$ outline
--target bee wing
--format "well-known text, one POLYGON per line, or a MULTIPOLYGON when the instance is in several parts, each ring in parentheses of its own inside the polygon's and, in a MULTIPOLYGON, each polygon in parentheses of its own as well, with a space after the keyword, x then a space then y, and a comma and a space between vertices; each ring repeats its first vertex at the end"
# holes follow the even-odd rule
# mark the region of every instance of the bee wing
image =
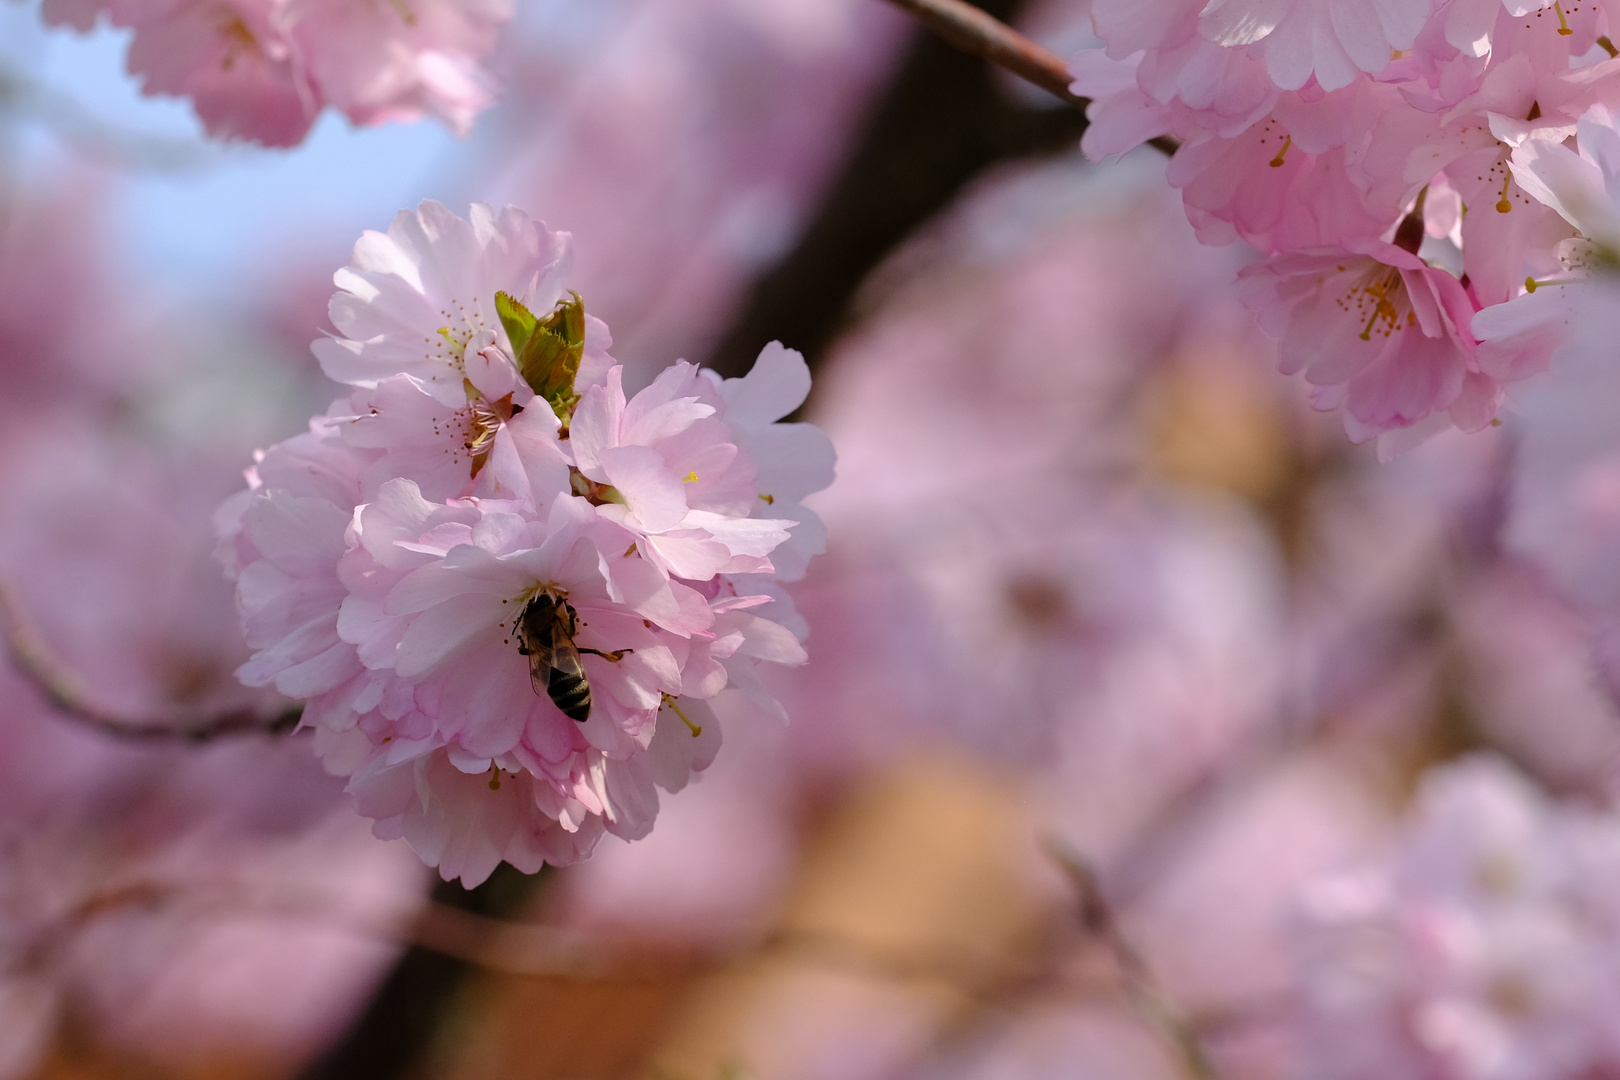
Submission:
POLYGON ((557 624, 554 609, 531 602, 519 619, 518 631, 523 648, 527 655, 532 686, 536 695, 548 696, 557 624))
POLYGON ((585 681, 587 677, 582 662, 581 656, 575 644, 559 624, 557 631, 553 637, 549 660, 549 687, 568 686, 585 681))

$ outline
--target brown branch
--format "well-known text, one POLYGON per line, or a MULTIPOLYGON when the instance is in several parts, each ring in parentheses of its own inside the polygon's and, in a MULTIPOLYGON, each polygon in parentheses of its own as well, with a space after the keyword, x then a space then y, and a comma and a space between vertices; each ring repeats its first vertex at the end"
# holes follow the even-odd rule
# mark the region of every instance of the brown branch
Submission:
MULTIPOLYGON (((965 52, 980 56, 1059 98, 1082 112, 1090 105, 1090 99, 1074 94, 1071 88, 1073 77, 1064 61, 1054 53, 982 10, 962 0, 890 0, 936 32, 953 46, 965 52)), ((1173 155, 1180 144, 1171 136, 1158 136, 1146 142, 1167 155, 1173 155)))
POLYGON ((1045 844, 1049 854, 1077 888, 1079 895, 1079 916, 1082 927, 1106 948, 1113 959, 1128 997, 1141 1015, 1175 1046, 1185 1072, 1196 1080, 1219 1080, 1219 1075, 1203 1046, 1197 1029, 1158 985, 1144 957, 1124 936, 1089 864, 1078 852, 1058 838, 1048 837, 1045 844))
POLYGON ((132 740, 204 742, 223 735, 286 732, 296 727, 304 709, 299 703, 268 719, 252 709, 243 708, 216 713, 186 713, 159 720, 137 720, 112 714, 90 701, 76 676, 56 659, 4 585, 0 583, 0 622, 13 668, 40 691, 55 711, 71 719, 109 735, 132 740))

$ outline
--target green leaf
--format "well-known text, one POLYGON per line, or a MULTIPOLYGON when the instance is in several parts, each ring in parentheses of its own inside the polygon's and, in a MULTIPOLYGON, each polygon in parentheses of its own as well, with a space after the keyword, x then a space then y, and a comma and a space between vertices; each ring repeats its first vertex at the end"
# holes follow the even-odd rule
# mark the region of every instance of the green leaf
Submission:
POLYGON ((537 321, 536 317, 520 302, 507 293, 499 291, 495 294, 496 311, 509 339, 514 356, 521 356, 534 331, 537 321))
POLYGON ((566 422, 577 399, 572 389, 583 353, 585 330, 583 303, 578 293, 572 293, 572 300, 561 301, 546 318, 535 323, 519 355, 518 365, 522 374, 535 393, 549 402, 559 417, 566 422))

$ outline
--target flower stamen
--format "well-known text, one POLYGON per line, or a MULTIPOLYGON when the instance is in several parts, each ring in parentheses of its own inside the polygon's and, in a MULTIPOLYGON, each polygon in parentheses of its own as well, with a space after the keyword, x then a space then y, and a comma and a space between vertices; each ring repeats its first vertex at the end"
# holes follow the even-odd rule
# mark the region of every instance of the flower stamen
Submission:
POLYGON ((1291 146, 1291 135, 1287 135, 1285 139, 1284 143, 1278 153, 1269 163, 1270 167, 1277 168, 1281 167, 1284 163, 1284 158, 1286 153, 1291 146))
POLYGON ((672 710, 682 722, 686 724, 694 738, 699 737, 702 733, 702 727, 693 723, 680 708, 673 697, 667 693, 661 693, 663 704, 672 710))

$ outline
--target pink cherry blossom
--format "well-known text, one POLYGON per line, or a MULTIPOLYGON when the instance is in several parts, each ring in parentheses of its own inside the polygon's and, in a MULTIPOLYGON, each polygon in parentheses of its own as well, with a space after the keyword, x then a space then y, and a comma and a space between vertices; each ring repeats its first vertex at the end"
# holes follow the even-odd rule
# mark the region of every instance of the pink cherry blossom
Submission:
MULTIPOLYGON (((1610 109, 1595 103, 1574 122, 1575 150, 1564 144, 1570 130, 1560 127, 1540 134, 1533 130, 1517 140, 1510 161, 1514 178, 1529 195, 1555 211, 1592 242, 1612 250, 1620 246, 1620 124, 1610 109)), ((1615 64, 1615 73, 1620 76, 1620 63, 1615 64)))
POLYGON ((1444 415, 1466 432, 1483 428, 1495 414, 1501 393, 1498 381, 1480 370, 1469 325, 1475 309, 1458 279, 1394 245, 1377 243, 1350 251, 1284 254, 1246 269, 1241 276, 1243 301, 1257 312, 1263 330, 1280 339, 1281 369, 1288 374, 1302 372, 1314 388, 1313 403, 1323 410, 1344 409, 1345 428, 1355 442, 1444 415))
POLYGON ((225 0, 97 0, 44 5, 46 20, 87 31, 104 11, 114 25, 135 30, 128 57, 129 71, 142 79, 143 92, 189 97, 209 134, 219 138, 253 140, 273 147, 301 143, 325 105, 333 106, 358 125, 435 116, 463 135, 493 96, 492 79, 480 64, 512 12, 511 0, 395 0, 389 4, 357 0, 225 0))
POLYGON ((271 146, 291 146, 301 142, 316 119, 320 106, 278 25, 279 5, 275 0, 250 0, 221 4, 191 0, 162 0, 148 4, 138 0, 122 0, 107 6, 113 23, 135 30, 128 57, 129 72, 141 78, 144 93, 189 97, 209 134, 217 138, 253 140, 271 146))
POLYGON ((356 245, 349 266, 333 275, 339 290, 331 299, 330 316, 340 335, 316 341, 312 347, 329 378, 369 388, 394 375, 411 375, 438 400, 457 409, 466 404, 471 345, 473 356, 493 345, 513 354, 495 308, 495 293, 504 292, 536 312, 547 312, 562 297, 570 259, 569 235, 552 231, 511 206, 498 215, 486 204, 474 203, 468 220, 459 217, 431 199, 414 211, 400 211, 386 234, 368 231, 356 245))
POLYGON ((1612 1037, 1612 1011, 1620 1001, 1620 982, 1614 975, 1620 928, 1611 889, 1620 868, 1620 821, 1609 811, 1596 812, 1554 803, 1503 762, 1478 756, 1429 773, 1404 834, 1386 858, 1358 873, 1324 877, 1304 892, 1302 937, 1309 1058, 1324 1077, 1460 1077, 1469 1080, 1554 1080, 1599 1075, 1620 1066, 1620 1047, 1612 1037))
POLYGON ((1282 90, 1298 90, 1313 78, 1322 89, 1330 91, 1349 85, 1363 73, 1377 75, 1387 67, 1394 53, 1411 48, 1430 13, 1432 2, 1410 0, 1212 0, 1199 13, 1199 31, 1208 40, 1225 47, 1258 46, 1271 79, 1282 90))
POLYGON ((683 362, 668 368, 648 387, 627 401, 617 374, 610 374, 607 384, 586 389, 570 424, 569 444, 577 468, 587 480, 612 487, 618 495, 598 511, 640 537, 650 560, 675 577, 704 581, 720 573, 772 572, 768 554, 787 539, 786 520, 751 516, 762 501, 754 463, 737 448, 721 415, 725 404, 714 383, 694 366, 683 362))
POLYGON ((513 17, 513 0, 391 0, 385 3, 350 0, 283 0, 279 16, 289 51, 318 97, 360 125, 433 116, 461 135, 494 97, 493 79, 480 63, 493 47, 498 31, 513 17))
POLYGON ((238 676, 306 700, 304 723, 317 729, 316 749, 386 836, 403 836, 446 876, 481 881, 502 858, 528 870, 585 856, 605 830, 632 839, 651 829, 660 789, 676 791, 712 758, 719 732, 707 702, 734 697, 733 715, 782 715, 753 670, 757 663, 802 664, 801 624, 779 588, 771 554, 794 535, 784 574, 797 577, 824 540, 819 521, 799 501, 832 479, 827 438, 807 425, 776 425, 809 391, 801 357, 773 344, 746 378, 721 380, 681 362, 627 399, 621 369, 605 354, 606 329, 585 316, 578 295, 539 321, 564 294, 568 241, 518 212, 475 205, 470 222, 427 202, 361 241, 330 308, 341 336, 315 342, 326 371, 359 387, 297 437, 259 454, 246 491, 223 507, 218 518, 226 564, 235 572, 244 630, 255 652, 238 676), (577 648, 581 670, 566 701, 547 658, 577 648), (779 492, 785 516, 767 517, 779 492))

